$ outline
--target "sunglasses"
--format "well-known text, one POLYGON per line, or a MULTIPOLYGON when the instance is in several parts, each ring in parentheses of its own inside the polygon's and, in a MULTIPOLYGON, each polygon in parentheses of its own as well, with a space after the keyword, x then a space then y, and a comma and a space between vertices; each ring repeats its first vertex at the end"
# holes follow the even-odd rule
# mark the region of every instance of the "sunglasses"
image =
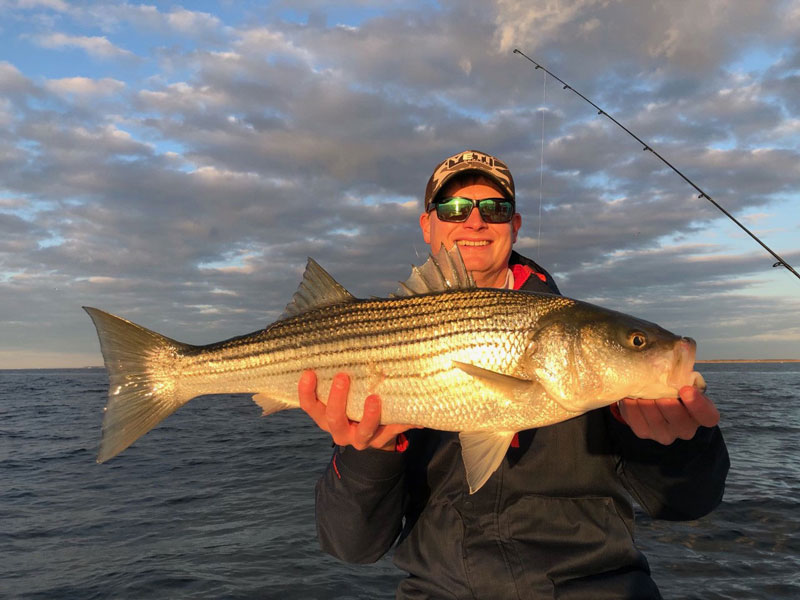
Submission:
POLYGON ((455 196, 447 197, 434 201, 428 211, 435 207, 438 219, 447 222, 465 222, 469 217, 474 207, 477 207, 482 218, 487 223, 506 223, 510 222, 515 211, 515 207, 513 202, 504 198, 490 198, 475 200, 468 198, 455 196))

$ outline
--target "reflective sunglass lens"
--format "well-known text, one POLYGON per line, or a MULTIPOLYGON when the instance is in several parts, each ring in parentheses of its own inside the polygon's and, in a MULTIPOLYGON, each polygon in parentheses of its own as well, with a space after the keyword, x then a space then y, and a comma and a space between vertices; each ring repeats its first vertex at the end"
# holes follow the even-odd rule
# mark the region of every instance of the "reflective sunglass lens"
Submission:
POLYGON ((464 198, 450 198, 445 201, 437 204, 437 216, 442 220, 455 222, 464 221, 468 218, 474 206, 473 200, 464 198))
POLYGON ((478 206, 481 216, 486 222, 495 223, 502 223, 510 221, 513 214, 513 206, 509 201, 489 199, 485 201, 479 201, 478 206))
POLYGON ((510 221, 514 213, 514 206, 512 202, 501 198, 492 198, 477 200, 460 197, 451 197, 443 199, 435 204, 438 218, 443 221, 450 222, 465 222, 469 217, 473 208, 477 205, 482 218, 486 223, 504 223, 510 221))

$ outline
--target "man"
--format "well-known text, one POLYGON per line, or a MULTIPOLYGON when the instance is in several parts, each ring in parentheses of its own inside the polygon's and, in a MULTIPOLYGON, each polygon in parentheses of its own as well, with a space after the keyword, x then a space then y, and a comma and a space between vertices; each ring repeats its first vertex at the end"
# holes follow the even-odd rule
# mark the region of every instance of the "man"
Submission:
MULTIPOLYGON (((500 467, 475 494, 469 495, 457 433, 413 428, 402 424, 380 425, 380 397, 367 397, 361 422, 350 422, 345 414, 349 383, 346 373, 337 374, 326 404, 317 399, 315 373, 306 371, 299 382, 300 405, 323 430, 330 432, 336 445, 333 459, 317 486, 317 524, 322 549, 348 562, 373 562, 396 544, 395 564, 410 574, 398 587, 397 598, 584 598, 661 598, 645 559, 634 546, 632 495, 653 518, 692 519, 706 514, 720 502, 729 464, 727 451, 717 424, 720 417, 713 403, 697 389, 687 386, 680 390, 680 399, 644 400, 630 399, 551 426, 519 432, 500 467)), ((457 245, 478 286, 560 293, 551 276, 538 265, 511 250, 522 222, 516 210, 514 181, 505 163, 478 151, 464 151, 438 164, 428 183, 420 223, 425 242, 434 247, 457 245)))

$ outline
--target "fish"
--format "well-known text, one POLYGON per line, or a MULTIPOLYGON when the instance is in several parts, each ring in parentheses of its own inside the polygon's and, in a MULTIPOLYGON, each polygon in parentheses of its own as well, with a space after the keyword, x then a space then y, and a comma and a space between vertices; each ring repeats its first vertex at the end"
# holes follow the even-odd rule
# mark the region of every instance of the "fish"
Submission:
POLYGON ((110 460, 191 399, 206 394, 251 394, 265 415, 299 407, 297 384, 303 370, 316 370, 319 398, 327 398, 335 373, 348 372, 351 383, 346 409, 348 419, 361 420, 366 395, 377 394, 381 397, 381 424, 399 423, 458 433, 469 491, 475 493, 499 466, 516 432, 555 424, 628 397, 653 399, 677 396, 683 385, 706 388, 702 376, 694 370, 696 341, 674 334, 653 323, 623 313, 559 295, 477 287, 455 246, 441 249, 421 266, 412 267, 412 275, 389 296, 357 299, 310 257, 296 293, 279 319, 264 329, 207 345, 188 345, 96 308, 85 307, 96 328, 109 382, 97 462, 110 460))

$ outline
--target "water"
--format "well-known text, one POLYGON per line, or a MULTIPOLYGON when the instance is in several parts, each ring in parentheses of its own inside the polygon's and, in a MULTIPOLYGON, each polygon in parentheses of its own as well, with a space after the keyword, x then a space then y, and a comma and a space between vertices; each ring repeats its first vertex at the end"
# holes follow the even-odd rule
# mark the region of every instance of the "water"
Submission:
MULTIPOLYGON (((106 390, 105 371, 97 369, 72 370, 0 371, 0 598, 214 598, 363 599, 392 598, 400 574, 387 558, 368 566, 349 566, 321 553, 315 540, 313 486, 330 455, 330 441, 298 410, 259 419, 259 409, 243 395, 197 398, 108 464, 94 463, 106 390)), ((665 598, 740 599, 800 599, 800 363, 781 364, 711 364, 699 365, 721 410, 732 463, 724 503, 704 520, 678 523, 653 521, 639 514, 637 536, 665 598)))

